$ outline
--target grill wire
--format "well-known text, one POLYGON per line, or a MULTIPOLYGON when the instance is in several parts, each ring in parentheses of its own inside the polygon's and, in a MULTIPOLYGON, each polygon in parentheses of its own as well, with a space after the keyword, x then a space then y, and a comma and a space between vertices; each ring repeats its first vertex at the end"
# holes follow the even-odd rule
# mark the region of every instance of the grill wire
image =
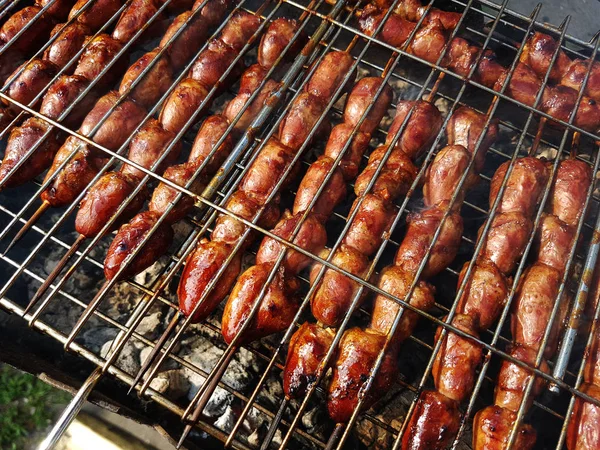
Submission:
MULTIPOLYGON (((417 99, 430 93, 437 79, 444 74, 435 97, 437 104, 446 106, 445 121, 459 105, 468 105, 481 112, 500 120, 502 135, 488 152, 478 188, 467 194, 463 209, 466 224, 459 255, 447 270, 433 281, 438 286, 456 286, 461 266, 479 252, 483 239, 478 240, 477 229, 494 217, 496 207, 488 207, 487 194, 492 174, 502 162, 526 155, 535 138, 539 121, 550 116, 467 78, 463 78, 440 66, 423 60, 356 30, 355 12, 367 3, 331 6, 321 1, 273 0, 259 12, 265 23, 275 17, 300 18, 309 35, 320 30, 319 42, 297 75, 289 71, 285 105, 272 108, 256 119, 263 125, 255 136, 249 133, 241 139, 229 175, 222 177, 214 198, 202 197, 134 164, 153 182, 163 181, 196 200, 196 210, 178 230, 178 247, 144 276, 102 286, 100 296, 73 294, 75 274, 101 273, 105 249, 112 236, 94 239, 76 255, 73 268, 58 278, 45 298, 25 319, 36 329, 63 343, 67 350, 80 355, 131 387, 135 374, 121 368, 116 354, 108 359, 81 337, 99 323, 120 333, 120 348, 130 341, 154 347, 158 340, 138 333, 135 328, 157 302, 170 311, 179 310, 170 288, 177 279, 183 262, 199 237, 210 231, 217 213, 232 214, 222 208, 262 145, 275 133, 279 122, 316 64, 328 51, 341 50, 357 35, 361 38, 352 52, 361 75, 379 76, 390 63, 396 67, 389 72, 389 82, 403 100, 417 99), (124 317, 104 305, 113 296, 121 295, 121 284, 136 293, 135 306, 124 317), (50 307, 60 301, 74 306, 67 320, 57 326, 50 307)), ((261 375, 244 391, 233 388, 223 379, 223 371, 236 350, 233 345, 225 348, 220 360, 209 370, 178 354, 177 347, 187 336, 181 326, 158 360, 170 360, 206 380, 194 400, 174 399, 150 387, 160 368, 156 364, 138 390, 187 422, 197 403, 203 403, 217 386, 233 396, 245 415, 254 408, 270 420, 282 418, 287 405, 262 403, 260 393, 269 377, 280 378, 287 339, 309 314, 303 312, 283 337, 267 339, 244 348, 263 363, 261 375)), ((539 7, 529 16, 521 15, 486 0, 431 2, 426 6, 463 11, 463 20, 455 33, 504 55, 513 70, 519 51, 532 29, 544 31, 554 36, 571 57, 595 57, 600 39, 584 42, 568 35, 568 18, 557 28, 537 22, 539 7)), ((62 254, 72 246, 74 202, 66 209, 34 226, 16 248, 1 256, 0 273, 10 274, 0 287, 0 306, 10 313, 22 315, 29 298, 22 297, 27 285, 44 283, 46 276, 42 261, 50 254, 62 254)), ((576 395, 597 403, 579 391, 583 366, 580 356, 588 340, 585 335, 576 341, 572 353, 566 345, 560 357, 567 367, 563 382, 558 366, 553 375, 533 371, 557 385, 559 394, 539 396, 528 419, 538 431, 537 448, 562 448, 565 437, 565 417, 569 417, 576 395)), ((397 447, 414 402, 403 408, 404 415, 390 419, 379 414, 381 407, 399 398, 386 398, 383 405, 355 416, 347 427, 327 427, 325 432, 312 432, 301 421, 306 405, 314 401, 309 394, 301 406, 296 404, 278 425, 282 435, 294 439, 290 446, 333 448, 343 446, 351 431, 366 422, 375 435, 385 434, 397 447)), ((397 380, 401 390, 417 394, 430 383, 429 374, 436 350, 433 337, 437 326, 463 335, 441 318, 454 313, 460 293, 438 289, 436 310, 424 319, 401 353, 397 380)), ((599 248, 592 235, 600 231, 600 221, 596 220, 600 198, 595 191, 589 196, 587 211, 578 228, 581 243, 571 255, 560 287, 577 295, 577 301, 584 300, 599 248)), ((513 359, 503 350, 511 340, 506 322, 511 302, 509 298, 498 325, 478 339, 488 353, 465 411, 470 421, 473 412, 490 403, 500 360, 513 359)), ((0 192, 0 241, 7 243, 39 202, 39 193, 49 184, 39 182, 0 192)), ((563 121, 564 131, 544 127, 537 156, 543 153, 556 167, 560 158, 569 154, 569 138, 575 130, 582 136, 578 158, 590 164, 596 174, 600 163, 596 143, 600 137, 563 121)), ((393 258, 402 236, 402 224, 408 213, 421 207, 416 181, 408 196, 399 203, 393 231, 375 256, 374 271, 380 270, 393 258)), ((248 448, 248 438, 237 424, 232 431, 224 431, 202 417, 196 424, 197 428, 237 448, 248 448)), ((123 162, 130 138, 117 152, 101 147, 76 132, 48 119, 52 125, 97 147, 111 158, 97 177, 123 162)), ((337 237, 328 247, 340 243, 347 223, 351 200, 339 207, 327 225, 328 235, 337 237)), ((195 328, 214 335, 214 343, 224 349, 218 321, 210 319, 195 328)), ((197 129, 192 117, 176 138, 189 147, 197 129)), ((139 36, 158 16, 159 12, 119 52, 134 50, 135 59, 140 53, 139 36)), ((422 162, 419 179, 441 145, 442 130, 422 162)), ((470 446, 469 421, 460 431, 454 445, 460 449, 470 446)), ((40 113, 9 98, 4 87, 0 92, 1 99, 22 109, 26 114, 44 118, 40 113)), ((240 53, 239 59, 252 60, 253 50, 265 25, 240 53)), ((145 118, 153 117, 178 81, 183 78, 191 62, 145 118)), ((242 0, 233 9, 254 12, 260 8, 260 1, 242 0)), ((298 154, 304 169, 316 158, 306 144, 298 154)), ((0 3, 0 18, 8 17, 16 10, 18 1, 0 3)), ((245 220, 246 225, 306 254, 302 249, 245 220)), ((527 263, 527 255, 533 241, 533 235, 512 283, 516 286, 527 263)), ((338 120, 343 112, 334 100, 324 115, 338 120)), ((366 323, 369 312, 361 307, 350 323, 366 323)), ((369 291, 387 295, 372 284, 347 274, 369 291)), ((109 28, 129 3, 125 4, 95 35, 109 28)), ((282 190, 283 204, 289 206, 296 191, 282 190)), ((309 293, 308 279, 302 278, 304 311, 309 293)), ((85 45, 68 65, 61 69, 52 82, 68 69, 84 51, 85 45)), ((375 141, 385 141, 385 125, 375 133, 375 141)), ((309 256, 335 270, 340 270, 314 254, 309 256)), ((53 42, 51 38, 31 59, 40 55, 53 42)), ((271 432, 262 444, 264 449, 276 435, 271 432)), ((80 95, 70 110, 92 89, 93 84, 80 95)), ((19 36, 0 49, 3 54, 19 36)), ((543 201, 534 224, 539 222, 543 208, 543 201)), ((323 391, 318 387, 316 395, 322 399, 323 391)), ((214 36, 234 13, 230 13, 214 36)), ((43 96, 44 89, 30 105, 43 96)), ((401 299, 393 299, 410 309, 401 299)), ((550 183, 543 196, 548 198, 550 183)), ((152 65, 140 75, 139 82, 152 65)), ((514 426, 522 421, 522 412, 514 426)), ((252 260, 253 246, 247 259, 252 260)))

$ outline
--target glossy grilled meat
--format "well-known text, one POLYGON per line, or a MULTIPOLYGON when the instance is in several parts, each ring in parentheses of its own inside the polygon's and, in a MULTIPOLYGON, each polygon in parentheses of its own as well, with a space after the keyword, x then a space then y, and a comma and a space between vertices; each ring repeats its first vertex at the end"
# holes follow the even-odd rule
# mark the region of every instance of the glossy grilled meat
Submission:
POLYGON ((299 398, 304 395, 309 384, 315 381, 318 371, 319 365, 330 347, 333 337, 331 331, 325 329, 315 324, 305 322, 292 337, 289 344, 288 353, 283 379, 283 387, 285 395, 290 398, 299 398))
POLYGON ((57 151, 60 147, 60 133, 53 131, 36 150, 36 157, 29 163, 23 164, 8 178, 9 174, 28 152, 40 139, 48 131, 48 126, 45 121, 35 118, 29 118, 24 122, 22 126, 12 130, 9 139, 2 162, 0 166, 0 180, 7 180, 5 186, 11 187, 19 185, 34 178, 42 173, 52 161, 57 151))
POLYGON ((255 299, 266 284, 272 265, 259 263, 247 270, 240 276, 231 293, 232 300, 227 302, 224 310, 222 322, 222 334, 226 342, 230 343, 240 333, 238 342, 247 343, 284 330, 288 327, 297 311, 299 299, 297 294, 301 283, 296 277, 287 275, 287 269, 280 267, 275 275, 273 280, 268 284, 257 313, 247 330, 241 334, 242 327, 248 323, 246 319, 255 303, 255 299))
POLYGON ((449 398, 438 392, 426 390, 422 392, 408 424, 402 442, 402 448, 408 450, 416 450, 420 449, 435 450, 442 450, 446 449, 457 432, 460 424, 460 414, 458 402, 449 398))
MULTIPOLYGON (((132 245, 142 241, 144 236, 155 226, 159 218, 158 214, 152 211, 147 211, 135 216, 131 221, 120 228, 119 232, 109 247, 104 263, 104 272, 107 279, 110 280, 116 276, 125 259, 129 256, 136 247, 132 245)), ((142 246, 137 258, 134 258, 122 273, 122 278, 126 278, 138 273, 155 262, 154 254, 164 254, 173 238, 173 231, 169 224, 163 222, 156 230, 154 234, 157 238, 148 241, 142 246)))
MULTIPOLYGON (((348 310, 356 292, 359 288, 359 284, 336 270, 326 269, 317 289, 311 298, 311 309, 315 318, 322 323, 331 326, 338 326, 348 310)), ((369 265, 368 258, 362 253, 347 245, 342 244, 331 259, 332 264, 360 278, 364 277, 369 265)), ((315 282, 316 278, 322 266, 316 263, 311 270, 311 285, 315 282)))
POLYGON ((168 58, 158 55, 159 50, 157 49, 143 55, 128 69, 123 78, 119 87, 119 93, 123 95, 128 93, 128 98, 132 100, 147 109, 151 108, 165 91, 166 92, 173 80, 173 74, 168 58), (131 91, 131 85, 151 64, 154 64, 137 85, 131 91))
MULTIPOLYGON (((389 294, 403 300, 419 310, 426 311, 430 310, 435 303, 433 286, 423 281, 418 282, 409 298, 409 292, 411 285, 414 280, 414 274, 403 270, 396 266, 390 266, 383 270, 377 286, 389 294)), ((402 310, 402 316, 393 340, 399 344, 409 337, 418 319, 418 314, 407 309, 403 309, 400 304, 382 295, 378 295, 375 300, 371 319, 370 328, 384 335, 389 333, 397 314, 402 310)))
MULTIPOLYGON (((380 350, 384 346, 385 336, 379 333, 358 328, 353 328, 346 331, 340 342, 339 353, 334 365, 332 380, 328 389, 327 407, 330 417, 337 423, 343 423, 349 420, 355 408, 362 387, 369 377, 380 350)), ((390 388, 397 373, 396 359, 392 348, 385 355, 370 392, 377 395, 368 395, 363 404, 365 408, 370 407, 380 394, 385 392, 390 388)))
POLYGON ((463 228, 463 222, 459 213, 450 213, 441 229, 438 239, 429 251, 434 233, 440 225, 446 210, 447 203, 442 203, 418 213, 414 213, 409 216, 406 234, 397 253, 394 264, 408 273, 415 273, 424 257, 429 253, 430 256, 423 270, 423 277, 428 278, 433 277, 443 270, 455 257, 459 249, 463 228))
MULTIPOLYGON (((40 113, 53 119, 57 120, 85 90, 89 85, 89 80, 79 75, 62 75, 51 85, 46 94, 40 107, 40 113)), ((97 100, 95 89, 91 89, 78 104, 67 116, 62 119, 62 123, 66 126, 73 127, 80 124, 84 118, 86 113, 92 109, 97 100)))
MULTIPOLYGON (((569 450, 592 450, 600 447, 600 407, 595 404, 586 401, 578 397, 575 401, 575 405, 570 419, 567 434, 566 445, 569 450)), ((579 388, 582 392, 597 400, 600 400, 600 389, 598 385, 585 383, 579 388)))
MULTIPOLYGON (((512 411, 494 405, 486 408, 478 412, 473 421, 478 424, 476 429, 474 426, 473 439, 473 448, 489 450, 503 450, 507 448, 510 432, 516 419, 516 414, 512 411)), ((521 450, 528 450, 534 447, 536 436, 536 432, 530 425, 526 424, 519 428, 514 448, 521 450)))

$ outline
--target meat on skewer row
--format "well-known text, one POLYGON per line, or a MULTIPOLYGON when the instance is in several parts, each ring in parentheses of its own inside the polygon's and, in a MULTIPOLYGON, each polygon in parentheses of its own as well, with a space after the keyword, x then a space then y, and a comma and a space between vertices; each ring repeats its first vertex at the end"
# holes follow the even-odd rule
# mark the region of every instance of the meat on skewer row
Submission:
MULTIPOLYGON (((557 298, 570 252, 575 242, 575 232, 580 219, 583 214, 587 192, 592 180, 591 168, 586 162, 572 158, 561 162, 558 168, 548 212, 543 218, 538 229, 538 249, 535 263, 529 267, 520 282, 516 294, 511 321, 513 340, 509 354, 519 360, 534 367, 556 302, 560 303, 557 316, 552 324, 546 346, 543 350, 542 371, 547 369, 546 360, 552 357, 556 350, 560 328, 566 315, 568 300, 557 298)), ((510 361, 502 361, 495 392, 494 405, 486 407, 475 415, 473 430, 473 447, 478 450, 508 448, 510 434, 532 373, 510 361)), ((518 427, 518 449, 531 449, 535 443, 536 434, 533 428, 528 424, 518 427)), ((544 387, 543 379, 535 379, 532 394, 537 396, 544 387)), ((527 407, 533 402, 533 396, 528 396, 527 407)))
MULTIPOLYGON (((533 106, 537 94, 541 88, 542 82, 558 44, 554 39, 545 34, 536 32, 527 42, 505 94, 529 106, 533 106)), ((559 49, 556 63, 551 71, 549 80, 559 84, 545 86, 539 109, 552 117, 566 122, 577 101, 578 93, 584 81, 589 61, 579 59, 572 61, 563 51, 559 49)), ((600 127, 600 65, 594 61, 584 95, 580 103, 573 124, 590 132, 597 132, 600 127)), ((441 20, 430 20, 419 29, 407 50, 416 56, 432 63, 436 61, 446 44, 449 34, 441 20)), ((449 48, 441 65, 462 76, 466 76, 477 61, 482 48, 456 36, 449 44, 449 48)), ((500 90, 508 74, 508 70, 499 63, 492 51, 486 50, 475 70, 474 80, 490 88, 500 90)), ((379 35, 383 41, 397 47, 403 46, 417 24, 394 12, 389 17, 379 35)), ((385 16, 385 11, 372 4, 363 9, 359 23, 359 28, 368 35, 372 35, 385 16)))
MULTIPOLYGON (((467 334, 477 337, 496 321, 505 303, 509 288, 508 276, 514 271, 522 255, 532 230, 534 214, 549 176, 548 164, 534 157, 525 157, 516 160, 481 252, 460 299, 452 324, 467 334)), ((459 404, 471 393, 476 377, 476 370, 482 360, 482 349, 479 344, 450 331, 446 335, 436 356, 432 371, 436 390, 424 390, 418 400, 403 438, 405 448, 445 449, 456 433, 460 422, 459 404)), ((494 203, 509 167, 510 160, 499 167, 492 178, 490 190, 490 204, 494 203)), ((469 263, 465 263, 459 279, 460 286, 469 263)))
MULTIPOLYGON (((128 140, 147 114, 146 108, 155 103, 171 85, 173 75, 172 56, 162 40, 162 45, 144 55, 129 68, 122 80, 119 91, 111 91, 100 99, 84 120, 78 132, 91 137, 96 144, 116 151, 128 140), (149 70, 142 79, 138 77, 144 70, 149 70)), ((42 204, 17 234, 8 248, 20 239, 47 208, 68 205, 81 193, 109 160, 107 155, 78 138, 70 136, 58 151, 44 181, 46 188, 41 194, 42 204)), ((196 61, 192 69, 192 78, 197 75, 203 83, 192 87, 193 91, 187 94, 196 96, 186 106, 192 105, 204 92, 203 85, 210 85, 220 77, 215 75, 221 66, 231 64, 238 51, 246 45, 248 36, 252 35, 260 20, 253 15, 245 12, 237 12, 231 19, 221 34, 221 38, 214 39, 196 61)), ((199 16, 202 20, 200 24, 218 23, 221 15, 228 9, 228 0, 214 0, 202 8, 199 16)), ((191 52, 187 34, 181 33, 174 41, 182 52, 191 52)), ((180 28, 184 24, 175 22, 172 27, 180 28)), ((230 74, 233 78, 238 72, 234 70, 230 74)), ((202 4, 204 0, 197 0, 197 4, 202 4)))
MULTIPOLYGON (((421 280, 409 299, 406 298, 415 273, 425 255, 433 236, 449 206, 450 201, 475 152, 475 146, 484 128, 486 117, 468 108, 460 108, 452 116, 446 129, 449 145, 440 151, 428 169, 423 190, 426 209, 410 218, 406 235, 397 253, 394 265, 383 270, 377 286, 393 295, 406 300, 419 309, 426 310, 433 305, 433 287, 421 280)), ((382 296, 376 296, 371 324, 366 330, 355 328, 346 331, 340 342, 331 382, 328 391, 328 411, 333 420, 339 423, 347 423, 358 404, 360 390, 372 368, 379 352, 383 347, 391 326, 401 308, 397 303, 382 296)), ((424 271, 425 277, 431 277, 447 267, 456 254, 462 233, 462 220, 458 211, 460 205, 455 205, 443 228, 424 271)), ((405 310, 397 332, 393 339, 393 343, 376 378, 374 387, 365 402, 364 407, 372 405, 392 382, 396 371, 396 354, 401 344, 412 332, 419 316, 415 313, 405 310)), ((493 122, 488 129, 472 167, 474 171, 467 179, 467 189, 474 184, 488 148, 496 137, 497 125, 493 122)), ((363 242, 368 242, 368 228, 362 228, 363 242)), ((377 247, 366 254, 371 255, 377 247)))
MULTIPOLYGON (((64 112, 93 81, 94 87, 70 114, 62 120, 65 125, 74 128, 80 125, 85 116, 94 106, 99 91, 115 82, 125 69, 123 58, 116 62, 109 72, 99 79, 99 74, 111 63, 126 41, 121 41, 118 37, 124 36, 128 38, 142 27, 143 23, 133 22, 127 18, 133 14, 143 17, 152 16, 157 10, 156 6, 146 0, 134 0, 128 9, 123 12, 111 36, 104 34, 98 35, 87 43, 87 35, 92 32, 91 25, 100 27, 102 23, 95 20, 86 20, 88 10, 81 17, 83 22, 76 22, 64 30, 54 44, 46 50, 43 63, 34 62, 24 70, 11 86, 13 92, 11 96, 23 103, 28 104, 46 85, 55 76, 55 71, 42 73, 39 69, 41 63, 52 67, 66 64, 79 50, 82 45, 87 44, 72 75, 62 75, 49 88, 43 98, 40 108, 41 113, 54 120, 58 120, 64 112)), ((39 146, 29 158, 28 164, 24 164, 5 181, 5 186, 13 187, 31 180, 48 168, 65 134, 53 128, 43 120, 32 117, 10 133, 3 161, 0 167, 0 180, 4 180, 21 160, 29 155, 30 149, 39 146)), ((108 20, 120 3, 113 0, 100 0, 99 6, 105 3, 107 7, 93 16, 108 20)))
POLYGON ((29 55, 46 41, 56 23, 69 17, 82 7, 89 0, 54 0, 45 12, 36 18, 43 8, 49 4, 52 0, 36 0, 33 5, 27 6, 16 12, 4 22, 0 29, 0 49, 4 48, 13 38, 27 26, 27 30, 14 41, 10 45, 0 57, 0 81, 4 81, 25 59, 29 55), (36 22, 29 25, 32 21, 36 22))
MULTIPOLYGON (((392 207, 388 207, 398 194, 412 185, 416 171, 411 160, 415 160, 427 149, 441 129, 443 120, 439 110, 427 101, 398 101, 396 115, 389 129, 385 145, 375 150, 369 159, 369 164, 359 177, 360 181, 355 184, 355 189, 360 197, 381 160, 382 156, 395 137, 411 109, 414 109, 402 135, 397 141, 394 149, 379 176, 382 181, 378 187, 385 188, 386 184, 394 189, 384 194, 384 190, 375 188, 376 193, 365 199, 361 207, 361 215, 357 214, 347 234, 356 237, 365 237, 365 244, 369 245, 369 238, 373 237, 377 241, 381 241, 381 236, 386 230, 394 211, 392 207), (364 225, 375 227, 370 234, 366 235, 364 225), (363 219, 376 218, 365 223, 363 219)), ((283 375, 285 396, 289 398, 299 398, 304 396, 309 382, 316 379, 319 366, 333 339, 332 327, 339 325, 339 320, 348 308, 348 304, 357 288, 356 283, 334 270, 326 269, 319 286, 311 299, 313 314, 323 325, 305 322, 291 338, 285 367, 283 375)), ((336 266, 363 277, 369 262, 368 258, 373 252, 364 245, 356 245, 357 240, 351 238, 338 249, 332 261, 336 266)), ((311 283, 315 283, 315 276, 322 267, 317 263, 311 270, 311 283)), ((323 249, 323 256, 329 251, 323 249)))
MULTIPOLYGON (((567 432, 566 445, 568 450, 594 450, 600 447, 600 407, 577 396, 569 421, 567 432)), ((592 324, 590 340, 586 349, 587 358, 583 371, 583 384, 579 387, 580 391, 599 401, 600 401, 600 328, 592 324)), ((600 296, 600 273, 596 270, 592 293, 588 298, 587 310, 592 313, 588 316, 594 319, 600 296)))
MULTIPOLYGON (((382 77, 368 77, 360 80, 353 88, 347 99, 343 117, 344 121, 332 130, 324 152, 308 169, 298 188, 292 212, 287 212, 272 230, 274 234, 292 240, 294 229, 299 228, 293 242, 311 253, 318 253, 325 247, 327 235, 324 226, 335 208, 346 195, 346 183, 355 178, 362 157, 369 144, 371 136, 385 114, 393 96, 393 90, 386 84, 355 136, 348 151, 341 160, 338 167, 333 164, 348 140, 352 138, 352 133, 366 109, 374 99, 383 82, 382 77), (333 170, 333 174, 323 189, 322 193, 304 220, 303 217, 328 173, 333 170)), ((230 343, 247 320, 252 320, 243 337, 245 343, 288 328, 296 313, 299 305, 298 291, 299 281, 296 277, 299 272, 310 265, 311 259, 294 251, 288 251, 282 264, 261 301, 257 315, 250 319, 250 311, 258 300, 261 290, 284 247, 272 238, 264 237, 257 254, 256 265, 246 270, 239 278, 226 304, 222 320, 222 333, 226 342, 230 343)))
MULTIPOLYGON (((251 218, 260 207, 260 201, 267 196, 279 177, 272 172, 284 173, 294 155, 292 145, 299 147, 322 112, 327 100, 335 91, 352 61, 350 55, 344 52, 332 52, 326 56, 316 69, 304 92, 298 98, 282 123, 280 130, 281 141, 277 138, 273 138, 266 144, 250 167, 240 185, 242 189, 232 196, 226 207, 243 216, 251 218)), ((150 212, 138 215, 140 223, 131 222, 121 227, 109 249, 105 262, 105 274, 109 280, 119 269, 120 265, 151 227, 143 224, 144 217, 149 217, 152 221, 154 213, 150 212)), ((215 262, 210 264, 210 270, 218 270, 220 261, 227 256, 227 252, 235 243, 235 232, 242 234, 245 228, 227 216, 222 216, 217 222, 213 237, 217 236, 218 230, 230 230, 225 226, 235 226, 230 231, 231 240, 226 242, 219 239, 212 241, 202 240, 195 251, 188 259, 184 273, 184 280, 191 260, 201 256, 215 262)), ((146 244, 140 255, 152 255, 144 258, 136 257, 125 272, 130 274, 139 272, 151 264, 167 250, 163 248, 157 248, 165 238, 170 239, 172 222, 181 218, 178 205, 146 244)), ((278 211, 275 204, 263 218, 273 226, 278 218, 278 211)), ((221 281, 219 290, 228 292, 233 281, 227 275, 221 281)), ((149 207, 164 207, 159 195, 155 194, 149 207)), ((181 309, 184 314, 189 312, 194 305, 185 306, 181 303, 181 309)), ((182 207, 184 215, 189 210, 190 203, 182 207)), ((239 262, 230 267, 239 272, 239 262)), ((223 295, 215 291, 212 296, 221 295, 219 302, 223 295)), ((210 281, 210 274, 206 274, 206 282, 210 281)))

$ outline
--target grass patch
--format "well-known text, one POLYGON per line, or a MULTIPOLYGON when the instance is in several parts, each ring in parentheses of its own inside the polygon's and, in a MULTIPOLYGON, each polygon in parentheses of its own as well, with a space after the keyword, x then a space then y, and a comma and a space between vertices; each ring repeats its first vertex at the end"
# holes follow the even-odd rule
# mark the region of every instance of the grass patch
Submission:
POLYGON ((27 436, 48 426, 53 417, 54 410, 51 406, 67 403, 69 398, 67 394, 46 384, 32 375, 21 372, 6 365, 0 365, 0 449, 14 449, 23 448, 27 436))

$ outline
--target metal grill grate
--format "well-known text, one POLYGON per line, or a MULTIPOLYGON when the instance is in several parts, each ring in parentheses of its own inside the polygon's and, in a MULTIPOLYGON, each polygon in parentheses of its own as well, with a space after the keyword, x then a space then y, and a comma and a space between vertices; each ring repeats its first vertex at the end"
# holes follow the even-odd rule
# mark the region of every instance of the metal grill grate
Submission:
MULTIPOLYGON (((590 164, 596 174, 600 162, 596 149, 600 136, 562 121, 564 130, 552 129, 545 121, 551 116, 470 79, 462 77, 439 65, 424 61, 407 52, 408 42, 401 50, 357 31, 354 13, 366 3, 328 5, 320 0, 309 2, 286 0, 261 3, 249 0, 241 0, 213 35, 217 35, 237 9, 258 14, 263 24, 235 60, 253 60, 252 50, 270 20, 276 17, 298 18, 314 40, 315 47, 298 59, 283 76, 280 97, 287 101, 265 107, 242 138, 203 197, 133 163, 146 176, 143 181, 161 181, 194 198, 197 208, 179 230, 177 247, 141 278, 103 283, 93 297, 73 286, 73 280, 82 274, 99 272, 109 236, 91 239, 85 246, 74 248, 70 268, 53 282, 43 300, 24 316, 31 326, 61 342, 67 350, 77 353, 98 366, 81 391, 89 393, 104 372, 114 376, 224 443, 242 448, 250 446, 242 421, 256 409, 271 425, 261 447, 267 448, 279 429, 284 444, 329 448, 342 447, 358 422, 367 423, 372 435, 384 436, 398 448, 418 394, 428 383, 434 356, 439 349, 433 338, 437 326, 467 336, 448 323, 455 312, 463 285, 455 292, 461 266, 480 252, 483 240, 477 238, 477 230, 495 216, 497 204, 488 209, 486 196, 492 175, 500 163, 525 155, 533 148, 537 157, 543 153, 557 167, 561 157, 569 154, 571 133, 579 133, 578 158, 590 164), (324 394, 316 383, 301 404, 290 405, 287 399, 278 404, 262 400, 267 381, 280 377, 286 344, 298 325, 304 321, 311 289, 307 278, 303 278, 303 303, 294 323, 284 335, 240 349, 235 341, 225 347, 219 335, 219 323, 211 319, 193 329, 197 332, 211 333, 214 344, 224 350, 209 370, 180 354, 177 348, 190 334, 188 321, 182 321, 177 313, 171 324, 179 328, 166 342, 138 333, 137 326, 158 304, 168 311, 179 311, 170 289, 180 273, 181 266, 199 238, 209 232, 218 213, 230 214, 223 206, 266 141, 276 132, 279 122, 319 61, 331 50, 342 50, 355 41, 351 51, 361 75, 384 76, 403 100, 416 99, 431 94, 438 103, 446 107, 445 124, 457 106, 466 105, 501 121, 502 138, 488 153, 478 189, 466 196, 462 214, 467 218, 459 258, 433 282, 439 286, 453 286, 437 295, 436 312, 429 314, 417 311, 424 318, 400 357, 408 363, 414 350, 419 356, 408 375, 401 364, 398 376, 400 392, 363 414, 356 411, 350 423, 313 431, 302 422, 306 408, 324 394), (192 399, 181 400, 160 393, 150 385, 169 360, 206 380, 192 399), (143 383, 134 383, 135 375, 119 367, 119 352, 129 341, 162 350, 143 383), (217 387, 232 395, 241 412, 225 431, 199 415, 217 387), (223 374, 236 354, 247 351, 261 363, 250 386, 243 390, 230 386, 223 374), (100 325, 120 333, 108 358, 81 336, 100 325), (120 296, 124 284, 135 302, 125 315, 106 307, 112 296, 120 296), (58 327, 52 308, 58 303, 72 304, 73 312, 58 327), (415 398, 401 409, 404 416, 392 418, 378 412, 387 405, 415 398)), ((527 18, 486 0, 432 2, 426 6, 463 11, 460 26, 452 33, 504 54, 514 72, 520 49, 534 28, 552 34, 571 57, 595 58, 600 39, 584 42, 568 36, 568 18, 558 29, 537 22, 539 7, 527 18)), ((0 305, 10 313, 22 315, 31 296, 21 292, 33 280, 41 285, 47 278, 42 261, 52 255, 70 250, 73 243, 72 216, 83 193, 70 206, 36 224, 15 247, 1 257, 0 270, 8 275, 0 288, 0 305)), ((539 431, 538 448, 561 448, 566 434, 561 429, 572 408, 568 402, 575 395, 594 401, 578 390, 581 383, 580 350, 587 339, 574 340, 574 323, 550 375, 534 369, 558 388, 559 395, 536 398, 530 422, 546 425, 539 431)), ((465 409, 467 420, 453 444, 460 449, 470 445, 469 427, 473 412, 490 403, 498 362, 503 358, 522 364, 504 351, 511 338, 505 325, 515 287, 528 263, 527 257, 533 241, 532 235, 513 281, 513 290, 497 326, 484 334, 479 341, 490 355, 482 366, 475 389, 465 409)), ((600 217, 596 219, 600 197, 590 190, 588 212, 578 226, 581 244, 572 251, 561 287, 575 293, 574 315, 583 306, 599 247, 592 234, 600 231, 600 217)), ((25 222, 49 182, 38 182, 0 193, 1 242, 7 242, 25 222)), ((422 161, 420 172, 408 195, 399 202, 393 230, 374 257, 371 272, 376 273, 391 261, 402 239, 402 222, 408 213, 420 207, 418 183, 440 146, 442 131, 422 161)), ((124 155, 132 136, 116 151, 105 148, 56 121, 46 118, 51 125, 100 149, 109 159, 97 178, 120 162, 130 162, 124 155)), ((349 203, 344 203, 327 223, 328 235, 336 237, 329 246, 338 247, 352 217, 349 203)), ((27 115, 45 118, 33 108, 48 86, 27 106, 16 102, 0 89, 0 99, 23 110, 12 123, 27 115)), ((188 147, 195 132, 193 124, 200 116, 200 108, 176 137, 188 147)), ((349 323, 364 323, 370 313, 360 307, 356 314, 347 317, 338 332, 338 340, 349 323)), ((153 117, 191 65, 191 61, 156 105, 148 111, 146 119, 153 117)), ((346 273, 370 292, 385 295, 409 309, 414 308, 363 280, 346 273)), ((308 253, 251 222, 242 220, 247 226, 303 253, 308 253)), ((138 39, 159 13, 122 48, 121 53, 141 50, 138 39)), ((296 156, 304 169, 315 159, 306 143, 296 156)), ((334 98, 323 115, 338 119, 343 114, 334 98)), ((296 191, 280 188, 284 205, 288 207, 296 191)), ((11 14, 18 2, 2 3, 1 18, 11 14)), ((121 103, 153 66, 149 66, 120 99, 121 103)), ((111 27, 128 2, 95 35, 111 27)), ((374 140, 385 141, 386 127, 378 128, 374 140)), ((327 260, 309 255, 324 266, 339 270, 327 260)), ((541 219, 545 199, 537 211, 534 230, 541 219)), ((72 110, 92 88, 93 84, 75 100, 72 110)), ((37 57, 52 43, 52 39, 30 59, 37 57)), ((218 93, 213 88, 203 105, 218 93)), ((69 69, 67 64, 52 81, 69 69)), ((11 45, 11 41, 0 50, 0 55, 11 45)), ((522 411, 514 427, 523 420, 522 411)), ((1 135, 6 138, 10 124, 1 135)), ((543 195, 547 199, 551 183, 543 195)))

